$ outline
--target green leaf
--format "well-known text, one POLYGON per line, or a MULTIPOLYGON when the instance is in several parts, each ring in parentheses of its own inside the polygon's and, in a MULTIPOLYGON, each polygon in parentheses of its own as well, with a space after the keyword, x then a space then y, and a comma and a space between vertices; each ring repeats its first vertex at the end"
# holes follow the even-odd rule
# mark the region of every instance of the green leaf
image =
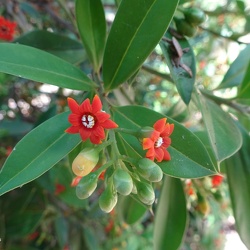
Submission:
MULTIPOLYGON (((168 123, 174 123, 175 127, 173 134, 171 136, 172 143, 168 150, 171 155, 171 161, 164 161, 159 164, 165 174, 182 178, 196 178, 215 174, 215 170, 213 164, 205 147, 196 136, 184 127, 172 119, 168 118, 168 123)), ((149 126, 153 126, 154 123, 165 116, 146 108, 138 106, 125 106, 123 107, 115 108, 113 112, 113 117, 116 123, 121 127, 133 129, 137 130, 141 127, 149 126)), ((124 143, 119 143, 119 149, 123 154, 128 153, 130 157, 137 158, 140 156, 145 157, 146 151, 143 151, 142 146, 138 139, 130 135, 123 133, 118 133, 119 137, 121 137, 124 143)))
POLYGON ((16 145, 11 154, 6 161, 0 173, 0 195, 1 195, 17 187, 27 183, 38 177, 47 171, 79 144, 81 140, 78 134, 74 135, 65 133, 65 129, 70 126, 67 119, 69 112, 65 112, 50 119, 34 129, 28 134, 16 145))
POLYGON ((247 45, 245 49, 241 51, 237 58, 235 60, 231 65, 229 69, 225 75, 221 83, 217 88, 218 89, 229 88, 240 85, 242 82, 247 69, 249 63, 250 45, 247 45))
POLYGON ((106 39, 106 24, 104 11, 102 3, 100 0, 76 0, 76 17, 77 23, 81 38, 85 47, 90 60, 92 62, 95 72, 98 72, 102 62, 103 57, 103 53, 106 39))
MULTIPOLYGON (((189 44, 186 38, 179 40, 178 41, 182 49, 187 48, 189 48, 189 52, 183 53, 183 55, 181 58, 181 63, 182 63, 189 67, 192 72, 192 77, 181 67, 176 68, 178 67, 173 66, 172 57, 174 55, 170 54, 173 53, 168 42, 161 42, 160 44, 165 58, 171 74, 171 76, 174 82, 181 97, 185 104, 189 104, 189 102, 190 102, 196 75, 196 65, 194 53, 191 46, 189 44)), ((170 34, 166 34, 166 37, 171 38, 170 34)))
POLYGON ((46 52, 30 47, 22 45, 14 44, 0 43, 0 72, 6 73, 25 78, 36 81, 52 84, 60 87, 73 89, 76 90, 83 90, 90 91, 95 87, 95 83, 90 80, 82 71, 71 64, 61 59, 46 52))
POLYGON ((120 5, 111 29, 107 42, 104 54, 103 69, 103 74, 105 89, 108 90, 113 89, 125 81, 136 72, 158 43, 165 32, 172 18, 178 3, 178 0, 169 1, 163 0, 123 0, 120 5))
POLYGON ((147 210, 147 207, 142 205, 142 204, 137 201, 130 196, 120 196, 118 202, 118 210, 117 208, 118 214, 125 223, 130 225, 135 223, 137 222, 143 217, 147 210))
POLYGON ((241 130, 243 137, 243 144, 241 149, 234 155, 228 159, 224 161, 226 168, 227 177, 230 193, 232 206, 236 223, 236 227, 239 234, 242 240, 249 250, 250 246, 250 237, 249 239, 250 231, 250 216, 249 212, 250 204, 250 198, 249 194, 250 186, 250 138, 249 133, 245 129, 241 128, 241 130))
POLYGON ((218 105, 199 94, 196 94, 199 103, 199 107, 202 113, 203 119, 209 139, 212 148, 216 159, 218 163, 232 155, 239 150, 242 144, 242 139, 241 134, 238 128, 230 115, 222 110, 218 105))
POLYGON ((185 232, 187 221, 187 215, 185 195, 183 189, 181 181, 177 179, 170 177, 165 176, 164 183, 162 188, 158 206, 156 211, 154 229, 154 250, 163 250, 165 249, 170 250, 174 250, 179 249, 185 232))
POLYGON ((239 92, 237 97, 240 98, 246 99, 250 99, 250 60, 244 77, 244 78, 240 87, 239 92))
POLYGON ((43 30, 35 30, 21 36, 14 40, 14 44, 15 43, 26 45, 39 49, 44 50, 65 60, 73 64, 76 64, 82 61, 86 60, 86 53, 83 49, 82 44, 76 40, 75 40, 63 35, 50 32, 43 30))

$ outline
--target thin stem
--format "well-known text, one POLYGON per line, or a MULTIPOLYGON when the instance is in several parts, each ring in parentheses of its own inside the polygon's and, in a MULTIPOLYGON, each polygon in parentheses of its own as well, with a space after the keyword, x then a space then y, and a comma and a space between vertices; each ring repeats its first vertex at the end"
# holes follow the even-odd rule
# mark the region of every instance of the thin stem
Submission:
POLYGON ((109 161, 102 166, 98 169, 95 171, 97 175, 99 175, 105 170, 113 164, 115 163, 113 162, 115 161, 111 160, 109 161))
POLYGON ((119 132, 128 134, 132 135, 136 137, 138 136, 138 130, 135 131, 135 130, 123 128, 118 128, 114 129, 116 132, 119 132))

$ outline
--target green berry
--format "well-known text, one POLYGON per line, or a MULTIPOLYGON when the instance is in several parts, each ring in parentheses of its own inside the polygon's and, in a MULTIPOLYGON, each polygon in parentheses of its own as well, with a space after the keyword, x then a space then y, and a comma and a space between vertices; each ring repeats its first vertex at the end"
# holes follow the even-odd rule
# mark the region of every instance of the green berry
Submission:
POLYGON ((139 160, 137 166, 137 172, 145 179, 151 182, 160 182, 163 177, 163 173, 161 169, 156 163, 151 160, 146 158, 143 158, 139 160))
POLYGON ((188 22, 184 19, 175 19, 175 22, 177 30, 180 34, 190 37, 194 36, 197 31, 198 28, 195 26, 193 26, 188 22))
POLYGON ((133 182, 131 177, 128 172, 120 168, 116 170, 114 174, 113 179, 114 186, 118 193, 122 194, 123 195, 129 195, 131 192, 133 188, 133 182))
POLYGON ((201 9, 197 8, 188 8, 190 9, 185 9, 183 12, 183 13, 185 17, 186 21, 193 25, 198 25, 202 23, 206 20, 206 15, 201 9))

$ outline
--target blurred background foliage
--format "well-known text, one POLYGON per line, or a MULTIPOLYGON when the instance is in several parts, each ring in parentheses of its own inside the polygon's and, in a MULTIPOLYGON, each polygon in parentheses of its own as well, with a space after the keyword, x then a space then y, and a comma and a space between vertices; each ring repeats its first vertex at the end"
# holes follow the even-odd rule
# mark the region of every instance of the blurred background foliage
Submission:
MULTIPOLYGON (((120 199, 117 207, 109 214, 102 213, 97 203, 97 197, 103 189, 103 183, 101 179, 98 185, 99 191, 88 200, 79 200, 75 194, 75 189, 70 186, 73 176, 67 159, 64 159, 44 175, 19 189, 14 190, 0 197, 0 248, 8 250, 28 249, 89 249, 136 250, 153 248, 153 225, 154 215, 131 199, 120 199)), ((183 0, 179 2, 181 8, 198 7, 206 13, 206 21, 198 26, 196 34, 188 39, 196 58, 196 85, 200 85, 205 90, 215 90, 217 97, 232 98, 237 95, 237 87, 221 88, 220 84, 230 66, 250 41, 250 0, 190 1, 183 0)), ((42 49, 80 66, 85 73, 90 73, 91 69, 77 32, 75 21, 73 0, 0 0, 0 15, 17 23, 14 42, 24 44, 42 49)), ((0 167, 16 144, 24 135, 44 121, 66 110, 66 98, 71 95, 80 95, 80 91, 73 91, 0 73, 0 167)), ((223 249, 247 249, 240 245, 229 248, 230 238, 241 244, 235 231, 235 224, 229 197, 228 183, 225 178, 206 177, 194 180, 183 180, 183 185, 186 192, 187 208, 189 219, 181 250, 223 249)), ((120 105, 137 103, 169 116, 193 131, 198 131, 201 124, 201 114, 192 102, 187 106, 183 103, 169 75, 169 71, 160 46, 157 46, 145 63, 138 75, 124 86, 113 92, 120 105)), ((119 1, 103 0, 108 27, 112 24, 119 1)), ((249 111, 247 116, 241 116, 240 121, 249 128, 249 111)), ((249 60, 249 55, 243 54, 239 60, 243 62, 249 60)), ((183 16, 179 8, 175 13, 176 18, 183 16)), ((249 105, 249 99, 239 101, 243 105, 249 105)))

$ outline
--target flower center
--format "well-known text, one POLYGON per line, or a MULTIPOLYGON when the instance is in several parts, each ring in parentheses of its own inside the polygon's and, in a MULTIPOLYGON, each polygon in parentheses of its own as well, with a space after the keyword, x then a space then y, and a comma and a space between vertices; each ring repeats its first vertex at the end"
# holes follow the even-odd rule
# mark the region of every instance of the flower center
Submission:
POLYGON ((163 144, 163 138, 161 137, 159 137, 155 143, 154 145, 157 149, 158 148, 163 144))
POLYGON ((87 128, 93 128, 95 124, 95 120, 93 116, 91 115, 83 115, 81 120, 82 120, 83 127, 84 126, 87 128))

